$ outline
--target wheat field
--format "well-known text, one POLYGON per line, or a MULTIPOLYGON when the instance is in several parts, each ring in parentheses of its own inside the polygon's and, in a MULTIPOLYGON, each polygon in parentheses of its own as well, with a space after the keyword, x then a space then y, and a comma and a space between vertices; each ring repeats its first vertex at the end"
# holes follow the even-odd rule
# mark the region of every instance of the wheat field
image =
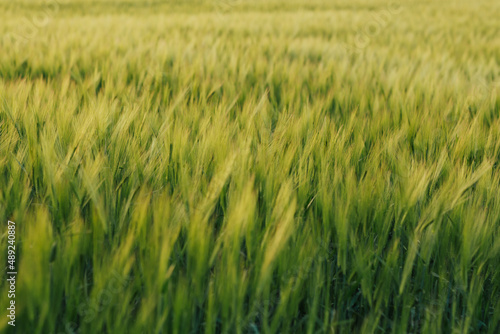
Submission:
POLYGON ((8 266, 9 220, 15 222, 15 327, 9 324, 10 285, 4 277, 0 283, 1 333, 65 334, 80 333, 146 334, 229 333, 500 333, 500 3, 495 0, 462 1, 372 0, 217 0, 209 1, 83 0, 0 0, 0 261, 8 266))

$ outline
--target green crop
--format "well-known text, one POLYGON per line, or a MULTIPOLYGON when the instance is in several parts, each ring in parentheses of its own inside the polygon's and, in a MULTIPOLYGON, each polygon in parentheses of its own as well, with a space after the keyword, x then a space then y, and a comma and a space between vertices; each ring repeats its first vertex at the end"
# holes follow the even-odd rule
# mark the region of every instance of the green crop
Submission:
POLYGON ((8 325, 9 285, 3 277, 0 283, 0 333, 132 333, 184 334, 191 333, 500 333, 500 4, 494 0, 463 1, 301 0, 128 1, 97 0, 0 1, 0 261, 7 264, 8 220, 16 222, 16 327, 8 325))

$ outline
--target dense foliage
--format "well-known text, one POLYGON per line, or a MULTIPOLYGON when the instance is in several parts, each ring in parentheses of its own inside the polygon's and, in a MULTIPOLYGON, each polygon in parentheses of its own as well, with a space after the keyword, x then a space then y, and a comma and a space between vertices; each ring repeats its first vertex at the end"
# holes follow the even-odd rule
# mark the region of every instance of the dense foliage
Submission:
MULTIPOLYGON (((500 73, 500 4, 496 1, 400 1, 360 0, 164 2, 146 1, 4 1, 0 2, 0 213, 1 226, 0 261, 7 263, 7 219, 17 222, 16 333, 372 333, 379 332, 407 333, 498 333, 500 324, 500 73)), ((15 332, 6 322, 7 283, 1 280, 2 332, 15 332)))

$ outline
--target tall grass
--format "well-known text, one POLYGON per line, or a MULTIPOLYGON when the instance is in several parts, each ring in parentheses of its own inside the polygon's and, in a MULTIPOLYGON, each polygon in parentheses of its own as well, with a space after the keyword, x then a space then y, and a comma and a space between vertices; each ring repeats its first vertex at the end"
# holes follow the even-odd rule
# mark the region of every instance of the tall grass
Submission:
MULTIPOLYGON (((0 219, 2 223, 0 262, 7 263, 7 219, 17 222, 17 260, 16 327, 11 329, 3 315, 0 331, 23 333, 417 333, 497 333, 500 329, 500 102, 497 83, 500 78, 500 6, 492 0, 473 3, 401 1, 401 10, 360 49, 352 50, 354 38, 386 3, 382 1, 307 1, 238 1, 222 10, 219 2, 61 1, 43 24, 27 36, 24 24, 44 8, 40 1, 0 2, 0 219)), ((6 280, 0 282, 0 306, 8 305, 6 280)))

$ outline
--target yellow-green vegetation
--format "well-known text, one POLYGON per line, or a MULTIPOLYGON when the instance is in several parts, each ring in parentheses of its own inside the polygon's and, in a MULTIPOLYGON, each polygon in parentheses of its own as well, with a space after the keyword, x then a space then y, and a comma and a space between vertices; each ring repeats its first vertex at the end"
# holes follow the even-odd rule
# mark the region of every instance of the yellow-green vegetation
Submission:
POLYGON ((1 333, 174 333, 498 333, 500 329, 500 3, 495 0, 462 1, 362 0, 183 1, 69 0, 0 1, 0 262, 7 263, 7 220, 16 221, 16 328, 7 325, 8 285, 4 278, 0 283, 1 333))

